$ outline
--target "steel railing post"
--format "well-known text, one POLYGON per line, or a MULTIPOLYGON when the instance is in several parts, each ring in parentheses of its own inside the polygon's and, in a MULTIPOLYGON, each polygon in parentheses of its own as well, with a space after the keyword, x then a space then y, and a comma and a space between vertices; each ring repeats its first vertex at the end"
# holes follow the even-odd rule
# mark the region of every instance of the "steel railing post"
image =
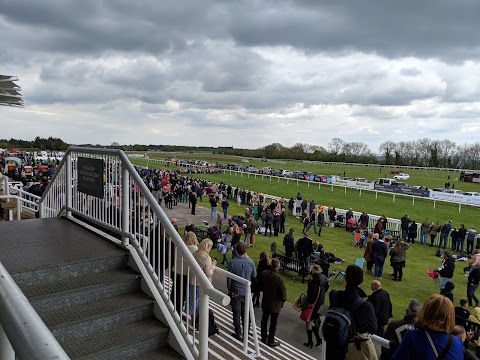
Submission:
POLYGON ((123 246, 127 246, 129 242, 129 239, 127 235, 129 233, 130 213, 130 202, 129 173, 126 167, 122 167, 122 184, 121 195, 122 193, 121 200, 121 216, 122 238, 122 242, 123 246))
POLYGON ((252 302, 251 289, 249 283, 245 284, 245 296, 244 317, 244 327, 243 329, 244 333, 243 346, 243 350, 245 354, 248 354, 248 340, 250 325, 250 321, 249 317, 250 311, 250 305, 252 302))
POLYGON ((72 169, 73 165, 72 162, 71 153, 67 153, 66 157, 67 157, 65 164, 66 166, 66 175, 65 192, 66 200, 65 198, 66 213, 67 217, 71 217, 72 202, 73 192, 72 188, 73 184, 72 177, 72 169))
POLYGON ((207 295, 202 287, 200 287, 200 298, 199 321, 199 333, 198 337, 199 341, 199 360, 208 360, 208 338, 209 316, 209 296, 207 295))
POLYGON ((20 194, 18 194, 16 199, 16 208, 17 212, 16 217, 17 220, 21 220, 22 204, 21 199, 18 195, 22 195, 20 194))

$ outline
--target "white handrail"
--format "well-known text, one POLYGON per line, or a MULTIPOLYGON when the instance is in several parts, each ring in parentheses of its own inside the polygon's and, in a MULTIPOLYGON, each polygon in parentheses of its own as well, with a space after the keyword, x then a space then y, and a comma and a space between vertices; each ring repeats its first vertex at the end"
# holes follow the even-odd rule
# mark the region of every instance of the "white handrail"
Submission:
POLYGON ((260 355, 260 351, 259 347, 258 336, 255 321, 255 317, 252 298, 251 287, 251 281, 243 278, 237 275, 218 267, 217 266, 216 271, 226 277, 245 285, 245 302, 248 304, 245 307, 244 320, 244 324, 248 328, 244 330, 243 349, 244 353, 248 355, 248 330, 251 318, 252 327, 252 331, 255 348, 255 355, 258 356, 260 355))
MULTIPOLYGON (((196 358, 204 359, 208 358, 208 305, 210 297, 224 306, 229 305, 230 297, 214 288, 161 208, 125 154, 121 150, 69 147, 40 200, 40 217, 56 217, 62 208, 76 223, 87 219, 86 225, 110 239, 112 232, 121 239, 114 239, 116 243, 121 243, 131 251, 136 251, 137 255, 133 257, 142 274, 148 276, 147 283, 151 281, 156 283, 161 294, 163 306, 159 303, 161 309, 172 313, 169 325, 178 327, 173 333, 184 351, 187 347, 196 358), (200 298, 198 348, 195 347, 195 333, 189 335, 188 322, 183 323, 183 317, 177 305, 181 306, 181 300, 189 302, 185 297, 176 298, 177 290, 182 287, 183 277, 188 275, 193 278, 199 289, 199 296, 193 295, 195 300, 200 298), (103 197, 99 198, 78 192, 79 179, 78 158, 100 159, 103 166, 103 174, 97 174, 98 181, 103 188, 103 197), (180 259, 187 270, 179 269, 172 259, 173 248, 176 256, 180 259), (180 283, 165 276, 171 270, 181 277, 180 283), (88 222, 107 230, 110 234, 91 226, 88 222), (189 339, 194 336, 194 342, 189 339), (129 243, 135 246, 128 247, 129 243)), ((189 286, 187 293, 190 295, 198 290, 191 291, 189 286)))

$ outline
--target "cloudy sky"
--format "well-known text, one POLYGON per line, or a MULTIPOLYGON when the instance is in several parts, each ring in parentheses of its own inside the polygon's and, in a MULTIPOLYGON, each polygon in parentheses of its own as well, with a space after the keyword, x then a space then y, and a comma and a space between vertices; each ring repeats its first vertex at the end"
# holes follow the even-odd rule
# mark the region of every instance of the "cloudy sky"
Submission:
POLYGON ((326 147, 331 138, 366 142, 375 153, 382 141, 414 140, 418 138, 449 139, 461 144, 480 140, 480 0, 403 0, 399 1, 305 0, 81 0, 0 0, 0 74, 18 76, 25 102, 25 109, 0 107, 1 137, 32 140, 36 137, 58 136, 68 143, 121 144, 162 144, 228 146, 256 148, 275 142, 290 146, 298 141, 326 147))

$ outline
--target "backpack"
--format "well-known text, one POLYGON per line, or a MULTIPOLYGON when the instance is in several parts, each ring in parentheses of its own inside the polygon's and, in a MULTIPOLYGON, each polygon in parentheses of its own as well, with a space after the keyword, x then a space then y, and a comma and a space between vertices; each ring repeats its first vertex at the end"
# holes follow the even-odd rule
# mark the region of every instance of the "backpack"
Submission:
MULTIPOLYGON (((323 337, 328 345, 334 347, 346 348, 349 340, 355 336, 354 326, 351 314, 353 312, 366 301, 359 296, 353 303, 350 311, 342 307, 331 306, 326 315, 322 327, 322 331, 323 337)), ((340 291, 333 290, 331 294, 332 298, 338 298, 340 295, 340 291)), ((338 301, 332 301, 333 304, 338 304, 338 301)))

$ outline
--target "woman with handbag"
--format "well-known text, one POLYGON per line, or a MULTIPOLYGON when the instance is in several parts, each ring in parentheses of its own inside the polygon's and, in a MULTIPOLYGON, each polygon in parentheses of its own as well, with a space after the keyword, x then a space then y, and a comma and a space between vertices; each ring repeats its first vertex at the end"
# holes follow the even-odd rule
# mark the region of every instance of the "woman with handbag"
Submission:
POLYGON ((315 346, 319 346, 322 342, 319 333, 320 321, 320 317, 318 313, 320 306, 324 304, 326 291, 328 290, 328 280, 326 276, 322 274, 322 269, 319 264, 314 264, 311 269, 312 278, 309 282, 307 291, 308 301, 308 305, 303 309, 300 318, 306 322, 307 336, 307 342, 303 345, 312 348, 313 346, 313 335, 315 335, 316 341, 315 346))

